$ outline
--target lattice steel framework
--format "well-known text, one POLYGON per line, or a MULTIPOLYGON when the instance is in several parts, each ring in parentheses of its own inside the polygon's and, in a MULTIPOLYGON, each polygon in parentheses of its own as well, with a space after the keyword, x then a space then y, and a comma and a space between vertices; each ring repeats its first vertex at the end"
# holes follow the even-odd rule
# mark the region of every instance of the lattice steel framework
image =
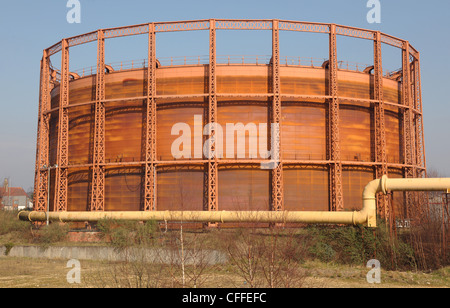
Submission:
POLYGON ((57 155, 57 163, 58 167, 56 170, 56 211, 67 211, 68 168, 68 164, 69 124, 69 118, 67 106, 69 105, 69 50, 67 40, 62 40, 62 55, 60 91, 59 114, 58 144, 57 155))
POLYGON ((413 60, 413 84, 414 102, 412 107, 416 110, 415 114, 416 142, 416 163, 419 168, 417 171, 419 177, 426 177, 426 163, 424 139, 423 118, 422 93, 421 91, 420 54, 417 52, 413 60))
POLYGON ((50 59, 47 50, 44 50, 41 64, 40 97, 38 125, 37 144, 37 153, 38 161, 36 162, 37 168, 37 177, 36 175, 37 182, 35 185, 36 189, 35 194, 35 210, 40 211, 46 211, 48 204, 48 191, 49 169, 45 168, 49 166, 49 123, 51 114, 49 112, 50 108, 50 59))
MULTIPOLYGON (((281 97, 280 64, 279 27, 279 21, 274 19, 272 27, 272 68, 273 90, 273 98, 271 112, 271 123, 281 128, 281 121, 282 117, 281 108, 281 97)), ((279 153, 276 153, 277 150, 272 148, 272 154, 275 165, 272 171, 272 211, 281 211, 284 209, 283 202, 283 164, 279 157, 279 153)), ((272 130, 273 145, 279 150, 281 143, 281 129, 272 130)))
MULTIPOLYGON (((156 210, 156 168, 177 165, 201 167, 206 166, 205 189, 207 193, 205 210, 215 211, 219 209, 218 198, 218 168, 220 164, 231 165, 253 166, 266 161, 246 160, 218 160, 215 154, 215 141, 210 145, 208 158, 198 161, 158 161, 156 152, 157 122, 156 111, 158 101, 196 97, 207 99, 207 120, 211 123, 217 123, 217 102, 219 98, 231 98, 236 97, 268 100, 272 102, 270 110, 272 123, 282 125, 281 105, 284 99, 318 99, 328 102, 328 157, 325 161, 279 160, 271 176, 272 211, 283 210, 283 167, 302 166, 329 166, 330 210, 339 211, 344 209, 342 179, 343 166, 357 166, 373 167, 378 177, 387 173, 390 167, 403 168, 405 177, 425 176, 426 171, 420 74, 420 53, 406 41, 380 32, 333 24, 278 20, 239 20, 209 19, 205 20, 158 22, 100 30, 65 39, 45 50, 41 63, 41 72, 35 177, 35 210, 45 211, 47 207, 49 175, 49 125, 51 116, 58 116, 58 138, 55 201, 54 210, 67 211, 67 184, 68 173, 71 168, 89 167, 91 171, 90 210, 101 211, 105 209, 105 176, 106 168, 120 165, 120 163, 105 163, 105 103, 143 99, 146 112, 144 150, 143 161, 128 164, 142 167, 146 176, 143 181, 144 199, 143 210, 148 211, 156 210), (338 72, 337 35, 374 41, 374 99, 345 98, 346 101, 370 103, 374 105, 375 135, 375 162, 342 162, 340 151, 338 72), (272 93, 217 93, 217 79, 216 30, 272 30, 272 93), (165 32, 209 30, 209 59, 208 94, 194 96, 156 94, 156 34, 165 32), (85 104, 91 104, 94 115, 94 136, 91 162, 87 164, 69 165, 68 141, 69 111, 75 105, 69 105, 69 49, 72 47, 97 41, 96 100, 85 104), (321 96, 282 94, 280 84, 280 30, 329 34, 329 57, 328 68, 329 94, 321 96), (148 34, 147 94, 142 97, 105 100, 105 39, 148 34), (402 104, 387 102, 383 97, 382 43, 402 49, 402 104), (385 104, 401 109, 403 133, 403 163, 393 164, 387 162, 384 110, 385 104), (50 57, 58 52, 62 54, 59 107, 52 109, 50 103, 51 80, 50 57)), ((379 214, 390 216, 389 198, 378 198, 379 214)), ((408 206, 413 203, 414 196, 410 193, 407 197, 408 206)), ((214 140, 214 129, 210 127, 210 140, 214 140)), ((274 139, 279 143, 282 137, 278 134, 274 139)))
MULTIPOLYGON (((382 48, 381 33, 377 32, 375 35, 374 44, 374 99, 376 100, 374 109, 375 125, 375 142, 376 162, 381 163, 376 168, 376 174, 377 178, 381 178, 384 175, 388 175, 387 157, 386 148, 385 112, 384 106, 383 87, 382 54, 382 48)), ((390 217, 390 199, 389 195, 379 194, 377 200, 378 213, 387 219, 390 217)))
POLYGON ((148 27, 149 31, 148 44, 148 58, 147 81, 146 117, 145 161, 145 188, 144 186, 145 191, 144 210, 149 211, 156 210, 156 160, 157 156, 156 137, 156 102, 155 98, 156 94, 156 48, 155 50, 156 41, 155 36, 156 36, 154 24, 149 24, 148 27))
MULTIPOLYGON (((215 20, 210 20, 209 29, 209 88, 208 118, 208 123, 211 124, 217 123, 217 94, 216 87, 217 83, 216 70, 216 25, 215 20)), ((218 210, 218 158, 216 154, 216 142, 215 138, 216 132, 211 125, 209 128, 209 135, 211 142, 208 148, 208 182, 207 186, 208 196, 208 211, 214 211, 218 210)))
POLYGON ((97 53, 97 65, 96 88, 96 98, 94 114, 95 118, 94 131, 94 150, 93 155, 92 178, 91 207, 91 211, 104 211, 104 196, 105 174, 104 166, 105 160, 105 108, 104 104, 105 94, 105 44, 104 31, 99 29, 97 37, 98 42, 97 53))
MULTIPOLYGON (((412 85, 411 80, 411 70, 409 46, 409 42, 404 42, 402 49, 402 103, 404 107, 402 110, 403 122, 404 162, 411 167, 404 168, 404 174, 405 178, 414 178, 416 175, 416 170, 413 165, 415 160, 414 152, 411 147, 414 143, 414 136, 412 131, 414 118, 411 96, 411 89, 412 85)), ((416 194, 413 192, 405 192, 405 199, 407 214, 410 218, 413 214, 413 210, 412 208, 415 203, 416 194)))
MULTIPOLYGON (((404 159, 406 164, 413 165, 415 162, 415 154, 412 148, 415 139, 412 128, 413 126, 414 116, 411 95, 412 86, 411 79, 411 68, 409 48, 409 45, 406 41, 402 50, 402 75, 403 79, 402 90, 402 102, 405 107, 404 110, 404 117, 403 121, 404 127, 404 141, 405 145, 404 147, 405 151, 404 153, 405 157, 404 159)), ((414 168, 406 168, 406 176, 411 178, 415 176, 415 172, 414 168)))
POLYGON ((336 25, 330 25, 329 46, 329 93, 330 97, 329 102, 329 125, 329 146, 330 172, 329 190, 330 196, 330 206, 332 211, 342 211, 344 208, 342 181, 342 164, 340 154, 340 142, 339 119, 339 108, 338 85, 337 73, 338 73, 337 47, 336 30, 336 25))

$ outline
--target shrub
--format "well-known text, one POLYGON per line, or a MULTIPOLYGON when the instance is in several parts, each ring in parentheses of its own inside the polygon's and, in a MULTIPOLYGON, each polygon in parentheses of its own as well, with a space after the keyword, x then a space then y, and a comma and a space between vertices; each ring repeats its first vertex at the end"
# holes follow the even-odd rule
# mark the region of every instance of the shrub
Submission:
POLYGON ((332 247, 326 243, 322 242, 317 242, 309 249, 309 253, 315 258, 323 262, 330 262, 334 260, 336 253, 332 247))
POLYGON ((13 211, 6 211, 0 210, 0 235, 8 234, 14 232, 24 233, 25 232, 29 232, 30 227, 30 223, 21 221, 17 219, 17 212, 13 211))
POLYGON ((9 242, 4 245, 6 249, 4 254, 6 255, 4 256, 8 256, 11 250, 14 246, 14 243, 10 242, 9 242))
POLYGON ((306 229, 314 244, 310 247, 309 252, 311 256, 325 262, 333 261, 342 264, 364 265, 371 259, 378 259, 384 269, 416 269, 416 265, 414 252, 410 245, 401 239, 391 238, 384 222, 379 222, 377 229, 370 229, 358 226, 341 226, 337 227, 323 226, 311 226, 306 229))
POLYGON ((220 242, 227 254, 229 259, 229 270, 234 272, 251 288, 267 287, 274 288, 282 287, 284 288, 301 287, 307 275, 306 271, 300 266, 305 261, 305 255, 307 250, 304 239, 300 239, 297 234, 291 230, 283 230, 274 228, 266 230, 246 229, 238 229, 234 233, 228 232, 221 235, 220 242))
POLYGON ((38 242, 42 244, 46 245, 58 242, 64 241, 67 237, 69 230, 69 225, 65 224, 53 223, 50 224, 45 226, 40 229, 39 232, 38 242))
POLYGON ((151 245, 158 230, 158 224, 154 221, 148 221, 143 223, 132 221, 119 221, 111 219, 104 219, 97 222, 97 229, 100 233, 100 237, 107 241, 115 248, 119 250, 135 246, 146 246, 151 245))

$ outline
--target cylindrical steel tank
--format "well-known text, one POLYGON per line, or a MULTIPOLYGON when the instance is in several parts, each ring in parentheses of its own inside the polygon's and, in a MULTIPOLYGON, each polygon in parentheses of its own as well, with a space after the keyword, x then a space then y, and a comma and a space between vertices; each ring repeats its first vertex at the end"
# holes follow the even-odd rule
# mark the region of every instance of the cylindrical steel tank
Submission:
MULTIPOLYGON (((248 21, 203 20, 149 24, 97 31, 65 40, 45 50, 42 62, 35 193, 35 210, 66 211, 215 210, 256 210, 320 211, 361 209, 361 195, 366 184, 383 173, 393 177, 422 177, 425 172, 425 162, 420 85, 419 53, 407 42, 378 32, 335 25, 272 20, 248 21), (247 56, 237 59, 215 54, 215 31, 227 29, 253 29, 272 30, 274 34, 274 54, 266 57, 247 56), (154 36, 160 32, 210 30, 210 58, 183 57, 165 61, 154 56, 154 36), (278 32, 286 30, 330 33, 330 61, 316 63, 280 57, 278 32), (127 35, 149 35, 149 58, 141 64, 108 66, 104 61, 104 40, 127 35), (374 67, 366 70, 337 65, 333 67, 333 54, 336 34, 374 40, 374 67), (233 144, 235 148, 214 160, 198 155, 198 140, 193 137, 196 126, 195 119, 201 119, 201 131, 210 119, 211 104, 215 104, 214 118, 223 129, 223 145, 233 144), (261 163, 267 159, 253 147, 260 144, 261 124, 272 124, 274 117, 274 103, 279 106, 281 176, 274 180, 273 170, 261 168, 261 163), (70 47, 89 42, 98 43, 98 67, 72 75, 68 70, 70 47), (375 63, 382 58, 377 52, 383 43, 403 49, 404 66, 397 74, 387 73, 375 63), (172 147, 181 132, 172 132, 176 123, 185 123, 191 130, 191 157, 174 158, 172 147), (235 134, 226 134, 227 124, 255 124, 246 128, 245 138, 239 141, 235 134), (149 125, 153 125, 156 149, 150 160, 148 155, 149 125), (274 208, 273 191, 276 184, 281 184, 281 208, 274 208), (50 55, 62 53, 62 66, 49 62, 50 55), (100 191, 101 208, 93 208, 94 197, 100 191), (148 113, 149 103, 155 106, 156 114, 148 113), (214 166, 216 179, 211 179, 211 162, 214 166), (211 199, 211 186, 217 192, 211 199), (152 208, 146 208, 146 202, 151 202, 152 208)), ((384 203, 379 203, 381 215, 407 216, 408 195, 397 193, 384 203)), ((202 136, 200 146, 208 138, 202 136)))

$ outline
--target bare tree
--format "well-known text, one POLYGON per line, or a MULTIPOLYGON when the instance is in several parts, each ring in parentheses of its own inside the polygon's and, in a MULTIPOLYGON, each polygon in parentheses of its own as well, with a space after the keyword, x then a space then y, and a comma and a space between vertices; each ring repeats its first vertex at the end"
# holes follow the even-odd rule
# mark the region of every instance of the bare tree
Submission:
POLYGON ((292 229, 269 228, 266 232, 267 233, 265 241, 262 241, 263 246, 264 256, 262 259, 263 264, 262 269, 266 282, 270 288, 275 288, 282 287, 289 288, 302 286, 307 273, 301 266, 301 263, 304 259, 307 253, 307 247, 304 242, 301 242, 296 239, 295 234, 292 229))
MULTIPOLYGON (((166 269, 169 275, 172 279, 172 286, 191 287, 201 287, 207 279, 208 275, 214 267, 207 260, 207 253, 205 250, 205 243, 200 240, 198 233, 187 232, 183 229, 184 223, 182 220, 180 223, 179 232, 170 232, 166 234, 170 248, 169 265, 166 269)), ((193 201, 192 196, 184 190, 183 184, 180 179, 178 183, 179 191, 179 198, 176 203, 182 211, 189 207, 193 201)))
POLYGON ((263 253, 262 246, 259 242, 261 239, 255 235, 255 229, 237 229, 233 235, 228 234, 220 240, 225 246, 229 259, 230 264, 237 275, 241 277, 251 288, 256 288, 262 286, 261 265, 261 260, 263 253))

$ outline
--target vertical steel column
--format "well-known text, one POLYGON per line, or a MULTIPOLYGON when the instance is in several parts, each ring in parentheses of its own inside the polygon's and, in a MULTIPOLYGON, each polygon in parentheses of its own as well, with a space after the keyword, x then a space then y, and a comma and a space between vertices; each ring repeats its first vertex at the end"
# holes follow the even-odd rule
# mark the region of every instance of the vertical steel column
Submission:
MULTIPOLYGON (((386 147, 385 122, 385 118, 383 88, 382 50, 381 34, 379 31, 375 33, 374 46, 374 100, 376 100, 374 111, 375 117, 375 142, 376 162, 380 164, 376 168, 376 177, 380 178, 384 175, 388 175, 386 147)), ((378 194, 377 199, 377 205, 378 213, 387 220, 389 219, 391 214, 390 209, 390 198, 388 195, 378 194)))
MULTIPOLYGON (((278 129, 272 130, 272 138, 274 142, 271 144, 277 144, 279 149, 281 144, 281 95, 280 68, 279 64, 280 60, 279 29, 279 20, 272 20, 272 71, 273 93, 273 97, 271 113, 272 119, 271 118, 272 125, 278 125, 278 129)), ((283 165, 280 157, 272 157, 272 159, 276 165, 272 171, 272 211, 280 211, 284 210, 283 189, 283 165)), ((272 155, 279 156, 279 153, 275 153, 273 148, 272 150, 272 155)))
POLYGON ((340 211, 344 210, 343 192, 342 183, 342 166, 340 154, 340 140, 339 117, 338 79, 337 72, 338 72, 337 51, 336 24, 330 24, 329 47, 329 94, 331 97, 329 101, 329 159, 331 160, 330 171, 330 205, 332 211, 340 211))
MULTIPOLYGON (((414 178, 416 175, 416 171, 413 165, 415 165, 414 156, 414 138, 413 133, 415 132, 413 126, 413 101, 411 98, 411 76, 410 55, 409 42, 404 40, 402 51, 402 105, 404 106, 403 117, 403 129, 404 127, 403 135, 404 143, 403 141, 404 153, 404 162, 407 166, 404 171, 405 178, 414 178)), ((406 213, 411 219, 414 215, 413 208, 415 196, 414 192, 405 192, 406 213)))
MULTIPOLYGON (((33 199, 33 205, 37 206, 37 195, 38 187, 40 172, 40 166, 39 162, 40 158, 39 154, 40 138, 40 121, 42 109, 42 101, 41 96, 42 98, 41 88, 39 91, 38 119, 38 120, 36 132, 36 142, 35 163, 34 185, 34 187, 33 192, 34 190, 33 199)), ((40 66, 40 83, 43 77, 43 62, 41 59, 40 66)))
POLYGON ((48 170, 44 166, 49 166, 49 129, 50 113, 47 112, 50 110, 50 59, 48 55, 48 51, 44 49, 41 65, 40 96, 40 100, 38 126, 38 146, 37 177, 36 175, 37 180, 35 194, 36 196, 35 211, 46 211, 48 199, 47 195, 49 174, 48 170))
POLYGON ((146 112, 146 120, 145 151, 146 155, 145 170, 145 188, 144 196, 145 194, 144 209, 146 211, 152 211, 156 210, 156 164, 155 164, 157 156, 156 139, 157 133, 156 129, 157 113, 155 97, 156 91, 156 38, 155 27, 152 22, 149 26, 148 49, 147 89, 146 112))
MULTIPOLYGON (((413 63, 414 67, 414 81, 415 103, 415 108, 418 112, 416 115, 416 126, 415 124, 416 132, 416 152, 417 166, 422 168, 426 171, 426 163, 425 154, 424 139, 423 116, 423 110, 421 88, 420 60, 420 55, 419 53, 413 63)), ((424 178, 425 173, 420 175, 424 178)))
MULTIPOLYGON (((410 165, 414 165, 414 151, 413 120, 414 115, 412 110, 413 106, 413 101, 411 98, 411 74, 410 57, 409 42, 405 41, 403 45, 402 54, 402 71, 403 75, 402 88, 402 103, 404 106, 404 116, 403 120, 404 124, 404 151, 405 159, 404 157, 405 164, 410 165)), ((415 176, 413 168, 408 167, 406 173, 408 177, 413 177, 415 176)))
MULTIPOLYGON (((414 79, 412 88, 414 100, 413 106, 415 110, 415 120, 413 124, 415 132, 414 136, 415 144, 415 163, 417 168, 415 174, 416 177, 420 178, 424 178, 427 176, 426 171, 426 167, 424 143, 423 120, 423 112, 422 103, 421 86, 420 63, 420 55, 418 52, 414 57, 412 65, 413 71, 413 79, 414 79)), ((423 213, 429 206, 428 193, 424 192, 418 192, 418 203, 421 217, 423 213)))
POLYGON ((91 207, 91 211, 104 211, 104 192, 105 172, 104 168, 105 150, 105 108, 104 104, 105 94, 105 42, 103 30, 98 30, 97 65, 96 88, 95 116, 94 137, 93 166, 92 184, 91 207))
POLYGON ((55 211, 67 211, 67 201, 68 179, 68 145, 69 121, 68 110, 67 108, 69 104, 69 49, 67 39, 62 39, 62 55, 60 91, 59 112, 58 142, 57 155, 57 161, 58 167, 56 170, 56 198, 55 211))
MULTIPOLYGON (((208 116, 208 124, 217 123, 217 110, 216 75, 216 23, 214 19, 210 19, 209 54, 209 93, 208 116)), ((218 162, 216 150, 216 140, 210 144, 209 151, 208 160, 208 211, 218 211, 218 162), (211 157, 213 153, 215 157, 211 157)), ((215 130, 211 130, 210 126, 209 136, 212 141, 215 135, 215 130)))

